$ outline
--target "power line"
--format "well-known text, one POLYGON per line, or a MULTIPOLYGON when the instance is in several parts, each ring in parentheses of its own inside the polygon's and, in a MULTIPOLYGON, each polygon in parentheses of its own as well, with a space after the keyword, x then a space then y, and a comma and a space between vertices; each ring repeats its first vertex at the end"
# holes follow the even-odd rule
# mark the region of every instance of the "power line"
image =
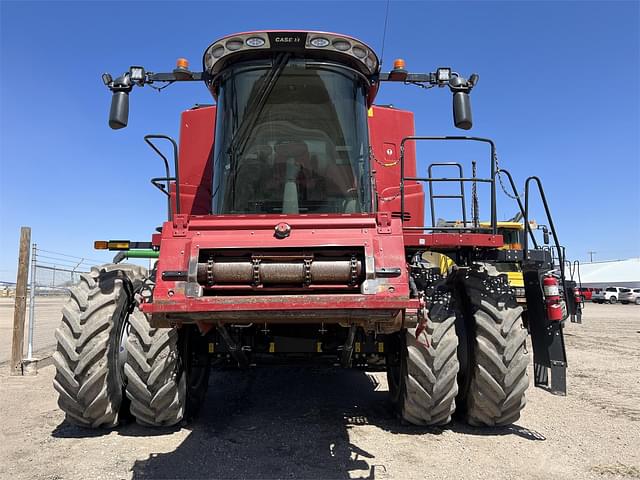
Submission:
POLYGON ((53 262, 45 260, 38 261, 36 257, 36 265, 38 266, 43 265, 47 265, 63 267, 67 267, 71 268, 72 267, 76 265, 63 264, 55 262, 53 262))
POLYGON ((383 35, 381 51, 381 56, 380 65, 381 67, 384 59, 384 52, 386 37, 387 27, 389 8, 390 0, 387 0, 385 18, 384 24, 383 35))
POLYGON ((64 266, 69 265, 73 265, 73 266, 86 264, 88 265, 92 265, 92 263, 83 259, 78 262, 78 261, 66 259, 60 259, 60 258, 43 255, 36 254, 36 259, 43 259, 52 260, 59 263, 64 266))
POLYGON ((85 260, 95 262, 104 262, 104 260, 98 260, 90 258, 84 257, 74 256, 58 252, 37 248, 38 253, 39 252, 43 252, 52 254, 64 257, 72 258, 80 260, 85 260))

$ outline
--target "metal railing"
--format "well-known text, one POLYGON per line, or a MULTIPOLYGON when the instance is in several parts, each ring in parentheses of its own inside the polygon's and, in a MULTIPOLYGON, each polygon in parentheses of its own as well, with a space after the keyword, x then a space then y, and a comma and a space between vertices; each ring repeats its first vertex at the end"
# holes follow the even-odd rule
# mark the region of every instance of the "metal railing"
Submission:
MULTIPOLYGON (((440 226, 434 225, 435 219, 433 212, 433 198, 450 198, 454 196, 433 196, 432 184, 442 182, 459 182, 461 186, 461 194, 454 198, 461 198, 464 205, 464 195, 463 182, 480 183, 489 183, 491 188, 491 218, 489 231, 493 234, 497 233, 496 185, 497 161, 495 145, 492 140, 480 137, 454 136, 410 136, 402 138, 400 150, 400 185, 401 219, 405 219, 405 181, 413 181, 429 183, 432 212, 432 225, 416 227, 404 226, 405 230, 455 231, 462 232, 471 228, 466 221, 466 212, 463 208, 464 220, 461 226, 440 226), (430 166, 428 170, 429 177, 405 177, 405 146, 406 142, 424 141, 469 141, 486 143, 490 145, 491 165, 491 178, 466 178, 462 176, 462 168, 460 167, 460 176, 456 178, 435 178, 431 177, 432 170, 430 166)), ((442 166, 442 163, 434 163, 433 166, 442 166)), ((460 164, 453 163, 448 165, 456 166, 460 164)))

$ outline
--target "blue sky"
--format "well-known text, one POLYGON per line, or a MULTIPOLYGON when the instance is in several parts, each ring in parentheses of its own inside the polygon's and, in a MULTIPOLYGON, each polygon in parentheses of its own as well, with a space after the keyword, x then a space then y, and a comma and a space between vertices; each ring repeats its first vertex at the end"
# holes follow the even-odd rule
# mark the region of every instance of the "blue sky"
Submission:
MULTIPOLYGON (((159 94, 145 86, 132 94, 129 128, 115 132, 106 126, 110 95, 99 79, 102 72, 121 73, 130 65, 141 64, 153 71, 171 71, 177 57, 186 57, 197 70, 204 49, 217 38, 238 31, 293 28, 335 31, 358 37, 381 53, 385 1, 323 2, 22 2, 0 1, 0 280, 14 279, 20 225, 31 225, 33 238, 42 248, 93 258, 110 258, 92 250, 93 239, 126 238, 145 241, 165 217, 166 202, 147 180, 162 173, 161 163, 141 140, 145 133, 164 133, 178 137, 179 112, 197 103, 211 103, 211 97, 202 84, 176 84, 159 94)), ((411 71, 429 71, 448 64, 461 73, 479 72, 481 79, 472 96, 475 125, 471 133, 496 140, 501 161, 521 183, 527 175, 539 175, 543 180, 562 242, 566 245, 570 257, 584 261, 592 249, 597 260, 640 256, 640 81, 640 7, 638 2, 520 2, 403 2, 391 0, 384 58, 387 69, 395 57, 403 57, 411 71)), ((427 135, 460 134, 452 125, 450 95, 445 91, 386 84, 376 102, 416 111, 416 132, 427 135)), ((504 216, 515 209, 506 206, 504 216)))

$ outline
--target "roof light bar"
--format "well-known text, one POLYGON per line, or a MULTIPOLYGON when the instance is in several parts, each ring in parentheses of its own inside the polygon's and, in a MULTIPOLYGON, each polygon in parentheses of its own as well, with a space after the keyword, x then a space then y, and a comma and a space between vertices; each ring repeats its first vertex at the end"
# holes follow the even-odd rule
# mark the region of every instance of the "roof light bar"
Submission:
POLYGON ((364 44, 354 39, 336 34, 313 32, 251 32, 244 34, 237 34, 222 38, 209 46, 205 52, 203 62, 205 70, 211 75, 215 75, 222 67, 221 60, 232 54, 251 51, 278 50, 288 49, 306 51, 330 51, 348 56, 358 61, 362 66, 364 71, 372 75, 378 72, 379 61, 374 51, 364 44))

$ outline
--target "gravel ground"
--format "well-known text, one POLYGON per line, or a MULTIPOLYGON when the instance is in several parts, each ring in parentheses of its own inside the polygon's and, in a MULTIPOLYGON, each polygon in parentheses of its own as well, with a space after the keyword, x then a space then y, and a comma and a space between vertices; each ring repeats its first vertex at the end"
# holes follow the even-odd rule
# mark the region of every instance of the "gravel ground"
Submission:
POLYGON ((242 372, 233 371, 215 372, 211 377, 206 410, 198 421, 187 429, 151 430, 129 424, 112 431, 86 431, 65 423, 56 405, 56 395, 51 385, 54 370, 52 366, 41 368, 37 377, 9 377, 5 366, 0 372, 0 400, 2 420, 0 434, 0 478, 30 479, 117 478, 151 479, 188 478, 361 478, 398 479, 421 478, 572 479, 640 478, 640 307, 629 305, 587 305, 583 325, 567 324, 566 341, 570 364, 568 397, 559 397, 531 387, 525 412, 515 426, 498 429, 474 429, 457 422, 443 429, 427 429, 401 425, 387 408, 384 374, 314 368, 263 368, 242 372))

